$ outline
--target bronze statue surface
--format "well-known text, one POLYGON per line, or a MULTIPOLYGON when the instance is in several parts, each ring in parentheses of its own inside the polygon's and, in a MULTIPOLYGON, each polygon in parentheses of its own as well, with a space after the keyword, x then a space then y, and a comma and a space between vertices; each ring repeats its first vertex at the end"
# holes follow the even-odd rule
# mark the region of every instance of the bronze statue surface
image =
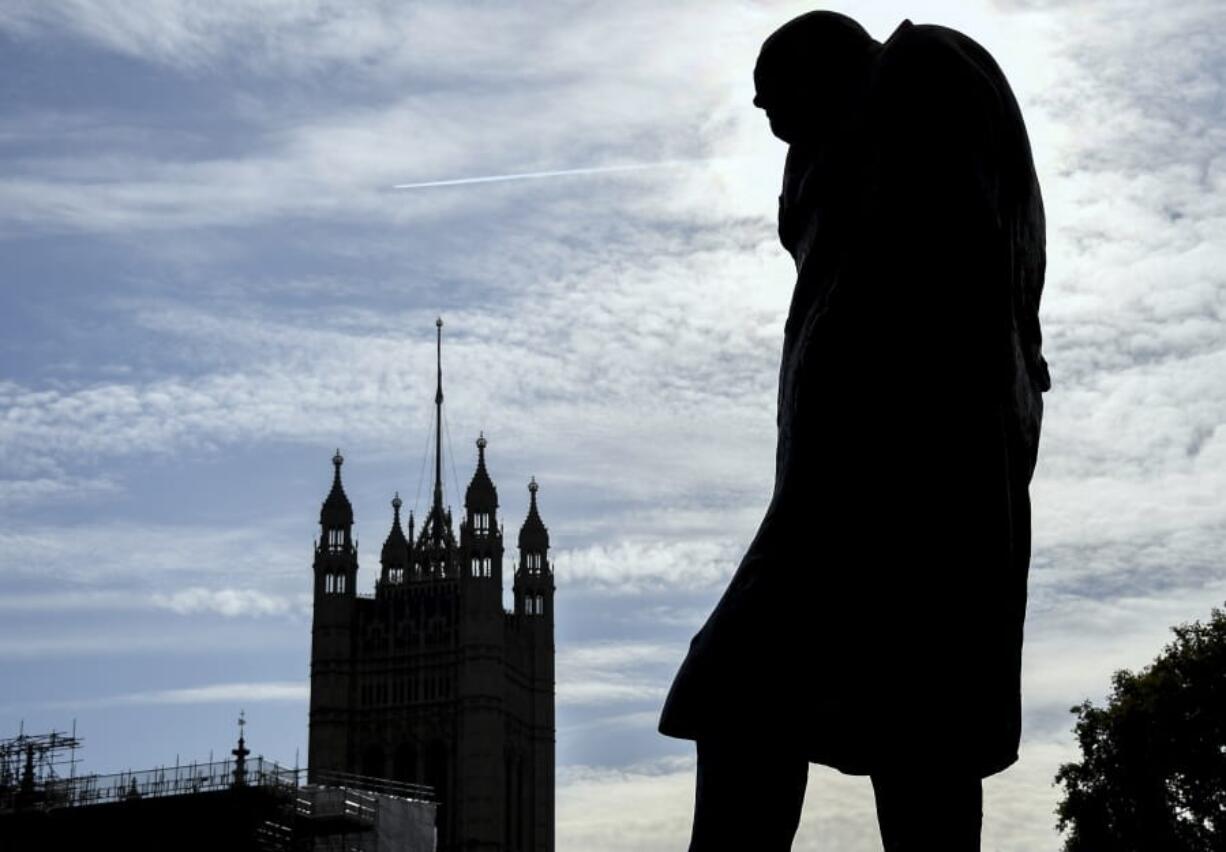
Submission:
POLYGON ((1036 463, 1044 391, 1050 386, 1037 316, 1045 265, 1043 206, 1022 115, 1004 75, 985 49, 955 30, 906 21, 883 43, 867 40, 863 51, 812 59, 781 30, 765 45, 755 77, 774 132, 790 143, 779 207, 779 237, 797 264, 797 279, 785 328, 779 384, 775 488, 763 520, 726 591, 691 645, 663 708, 658 729, 666 735, 697 740, 744 737, 776 742, 849 774, 875 774, 902 765, 940 765, 979 779, 1016 761, 1020 734, 1020 668, 1030 541, 1029 483, 1036 463))

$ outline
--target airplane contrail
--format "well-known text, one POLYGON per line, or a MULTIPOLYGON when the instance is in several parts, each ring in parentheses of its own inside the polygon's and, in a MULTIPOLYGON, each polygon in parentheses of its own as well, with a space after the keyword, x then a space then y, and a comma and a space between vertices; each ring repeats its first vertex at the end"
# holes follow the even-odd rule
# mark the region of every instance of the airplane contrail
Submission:
POLYGON ((632 171, 688 165, 707 161, 703 160, 684 160, 649 163, 643 163, 577 168, 461 178, 409 183, 394 185, 392 189, 412 189, 534 179, 554 177, 632 171))

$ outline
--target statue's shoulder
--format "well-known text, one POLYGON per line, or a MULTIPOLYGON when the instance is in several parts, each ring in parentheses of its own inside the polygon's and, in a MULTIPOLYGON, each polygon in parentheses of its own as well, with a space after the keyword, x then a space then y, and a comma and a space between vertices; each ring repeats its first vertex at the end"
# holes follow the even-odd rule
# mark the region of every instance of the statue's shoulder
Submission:
POLYGON ((991 95, 1008 86, 1003 73, 989 52, 972 38, 952 28, 930 24, 914 24, 906 19, 883 44, 878 57, 873 88, 877 97, 887 96, 897 90, 905 91, 908 96, 946 99, 957 93, 991 95))
POLYGON ((994 128, 1021 121, 1004 74, 986 49, 964 34, 948 27, 904 21, 881 46, 867 91, 864 108, 864 125, 867 137, 893 154, 913 160, 936 151, 953 168, 953 159, 966 153, 963 148, 987 145, 994 128))

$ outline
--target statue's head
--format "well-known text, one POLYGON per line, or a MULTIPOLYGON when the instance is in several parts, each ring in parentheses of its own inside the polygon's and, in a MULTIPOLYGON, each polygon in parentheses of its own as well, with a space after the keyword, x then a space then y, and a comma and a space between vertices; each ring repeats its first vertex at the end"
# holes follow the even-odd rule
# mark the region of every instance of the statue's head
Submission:
POLYGON ((774 32, 763 44, 754 71, 755 90, 754 105, 765 110, 775 135, 789 143, 820 141, 823 131, 842 123, 851 111, 867 80, 880 45, 853 19, 835 12, 815 11, 797 17, 774 32))

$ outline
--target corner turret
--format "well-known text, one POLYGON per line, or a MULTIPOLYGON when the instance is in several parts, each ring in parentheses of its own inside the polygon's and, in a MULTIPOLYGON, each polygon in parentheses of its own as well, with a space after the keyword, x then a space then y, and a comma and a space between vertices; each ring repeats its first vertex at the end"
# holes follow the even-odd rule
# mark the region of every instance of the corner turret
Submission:
POLYGON ((547 616, 552 620, 553 574, 548 558, 549 540, 548 531, 540 516, 537 501, 538 484, 533 476, 528 487, 530 495, 530 505, 528 514, 520 530, 518 539, 520 560, 515 576, 514 586, 515 614, 530 616, 547 616))
POLYGON ((320 515, 321 536, 316 546, 315 563, 316 585, 315 594, 317 602, 321 595, 341 595, 351 597, 355 594, 355 587, 357 567, 357 547, 352 535, 354 519, 352 507, 344 491, 341 479, 341 468, 345 460, 338 448, 332 459, 334 474, 331 490, 322 504, 320 515))
POLYGON ((461 542, 468 555, 469 563, 466 577, 489 579, 499 596, 502 588, 501 567, 503 550, 502 537, 497 514, 498 502, 497 491, 486 468, 485 451, 488 443, 482 432, 477 440, 478 458, 477 467, 465 494, 465 515, 461 528, 461 542))
POLYGON ((354 518, 351 504, 345 493, 341 479, 341 468, 345 460, 338 448, 332 459, 334 474, 331 490, 322 504, 320 514, 321 536, 320 542, 329 552, 339 552, 349 550, 352 546, 351 534, 354 518))
POLYGON ((402 501, 397 491, 391 503, 394 512, 392 527, 384 543, 381 554, 382 573, 381 583, 401 584, 405 582, 411 555, 411 546, 401 527, 400 512, 402 501))

